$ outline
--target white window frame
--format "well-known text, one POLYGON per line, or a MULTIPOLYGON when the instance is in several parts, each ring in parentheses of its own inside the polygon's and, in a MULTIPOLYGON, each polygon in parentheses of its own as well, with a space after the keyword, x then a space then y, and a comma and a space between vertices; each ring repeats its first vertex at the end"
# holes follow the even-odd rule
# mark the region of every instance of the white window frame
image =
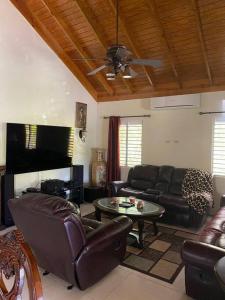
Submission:
MULTIPOLYGON (((137 164, 141 164, 142 162, 143 144, 143 120, 139 118, 122 118, 121 121, 120 125, 125 125, 126 127, 126 149, 125 160, 124 164, 121 164, 121 159, 120 162, 120 167, 128 167, 128 168, 132 167, 137 164), (128 147, 128 135, 129 125, 134 125, 136 124, 141 125, 141 134, 140 143, 141 141, 140 148, 140 161, 139 159, 133 164, 129 164, 129 160, 128 147)), ((121 152, 120 153, 121 155, 121 152)))
MULTIPOLYGON (((214 165, 214 161, 215 157, 214 158, 215 152, 214 154, 215 148, 214 150, 215 144, 215 125, 220 122, 224 123, 224 128, 225 126, 225 117, 214 117, 212 121, 212 141, 211 158, 211 169, 213 176, 220 177, 225 177, 225 166, 224 168, 224 172, 218 173, 217 172, 215 169, 214 165)), ((225 164, 225 145, 224 146, 224 166, 225 164)), ((225 133, 225 128, 224 131, 225 133)), ((225 136, 224 139, 225 141, 225 136)), ((225 142, 223 143, 225 144, 225 142)))

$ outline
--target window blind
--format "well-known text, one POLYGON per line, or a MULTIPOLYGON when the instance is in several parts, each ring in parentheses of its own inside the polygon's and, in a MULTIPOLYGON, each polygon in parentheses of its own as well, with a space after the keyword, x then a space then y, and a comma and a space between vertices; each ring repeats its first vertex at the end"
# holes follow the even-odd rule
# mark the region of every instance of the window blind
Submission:
POLYGON ((213 146, 213 174, 216 175, 224 175, 225 177, 225 120, 216 120, 214 124, 213 146))
POLYGON ((120 166, 127 166, 131 167, 138 164, 141 164, 142 160, 142 123, 129 123, 125 124, 121 124, 120 127, 119 137, 120 139, 120 166))

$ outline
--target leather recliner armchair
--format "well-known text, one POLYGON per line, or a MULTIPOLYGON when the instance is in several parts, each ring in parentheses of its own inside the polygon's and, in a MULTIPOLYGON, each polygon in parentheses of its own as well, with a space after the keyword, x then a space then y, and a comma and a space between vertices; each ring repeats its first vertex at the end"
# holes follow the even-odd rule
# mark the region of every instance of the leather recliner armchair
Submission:
POLYGON ((214 267, 219 259, 225 256, 225 207, 222 207, 202 230, 197 241, 185 241, 181 253, 183 261, 185 265, 185 282, 187 295, 194 299, 203 300, 220 300, 224 299, 224 293, 214 273, 214 267))
POLYGON ((39 265, 45 270, 63 279, 72 285, 76 285, 83 290, 94 284, 114 268, 119 265, 125 255, 126 247, 126 239, 128 234, 132 227, 132 221, 125 216, 117 217, 106 224, 80 217, 79 213, 79 209, 69 202, 59 197, 39 193, 34 194, 30 193, 19 198, 9 200, 9 207, 16 225, 23 234, 26 242, 31 246, 37 259, 39 265))

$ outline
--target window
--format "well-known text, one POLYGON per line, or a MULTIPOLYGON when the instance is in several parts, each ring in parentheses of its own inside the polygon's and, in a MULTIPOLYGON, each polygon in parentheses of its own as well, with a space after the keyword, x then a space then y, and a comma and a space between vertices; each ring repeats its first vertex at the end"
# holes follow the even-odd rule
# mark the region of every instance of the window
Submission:
POLYGON ((214 128, 213 145, 213 174, 216 175, 224 175, 225 177, 225 120, 216 120, 214 124, 214 128))
POLYGON ((137 122, 133 121, 126 121, 122 120, 125 122, 120 125, 119 140, 120 138, 120 166, 127 166, 131 167, 135 165, 141 164, 142 160, 142 121, 137 122))
POLYGON ((26 149, 36 149, 37 135, 37 125, 33 125, 25 124, 25 133, 26 139, 25 141, 26 145, 26 149))

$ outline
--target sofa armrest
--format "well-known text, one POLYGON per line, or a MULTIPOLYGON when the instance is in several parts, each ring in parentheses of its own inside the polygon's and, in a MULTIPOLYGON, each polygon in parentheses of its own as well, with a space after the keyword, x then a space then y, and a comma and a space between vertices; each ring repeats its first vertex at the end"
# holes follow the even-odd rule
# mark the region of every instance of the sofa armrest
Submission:
POLYGON ((127 187, 128 186, 128 182, 122 181, 115 181, 111 182, 112 197, 113 196, 117 196, 120 189, 124 187, 127 187))
POLYGON ((185 241, 182 248, 181 255, 183 260, 186 265, 189 264, 208 271, 213 271, 214 267, 216 263, 221 257, 225 256, 225 249, 208 244, 200 242, 194 241, 185 241))
POLYGON ((85 248, 86 251, 90 251, 93 248, 98 247, 96 246, 104 247, 104 244, 109 243, 107 242, 112 243, 114 238, 115 239, 118 235, 121 238, 126 238, 126 237, 131 230, 132 229, 132 225, 133 223, 131 219, 125 216, 120 216, 116 218, 115 218, 106 224, 102 226, 101 226, 94 231, 88 236, 87 241, 85 248))

